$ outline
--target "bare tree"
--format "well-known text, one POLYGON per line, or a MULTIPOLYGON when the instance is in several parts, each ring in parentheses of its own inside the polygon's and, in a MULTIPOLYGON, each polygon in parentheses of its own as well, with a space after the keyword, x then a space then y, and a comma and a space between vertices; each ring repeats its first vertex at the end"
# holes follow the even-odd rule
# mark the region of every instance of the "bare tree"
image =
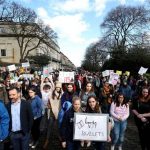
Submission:
POLYGON ((105 35, 104 38, 109 38, 109 43, 110 41, 112 46, 126 48, 126 46, 130 45, 131 44, 137 44, 138 41, 139 43, 139 36, 143 35, 142 34, 142 32, 145 26, 148 22, 148 16, 149 14, 147 10, 142 6, 138 7, 124 6, 118 6, 118 7, 110 11, 106 17, 101 25, 102 28, 105 29, 104 32, 105 35))
POLYGON ((57 37, 56 33, 48 26, 44 25, 44 23, 40 20, 41 21, 37 21, 38 19, 36 14, 33 10, 24 7, 14 2, 11 4, 10 10, 13 15, 12 21, 9 26, 10 29, 10 33, 13 34, 17 41, 20 49, 20 62, 24 61, 28 56, 30 52, 36 49, 40 46, 40 44, 44 43, 52 47, 53 45, 54 47, 54 39, 58 38, 57 37))
POLYGON ((12 18, 13 17, 9 9, 10 7, 10 3, 6 2, 6 0, 0 0, 0 21, 10 21, 12 18))
POLYGON ((85 69, 92 71, 98 71, 100 68, 100 63, 102 66, 104 62, 108 54, 108 53, 104 48, 105 46, 102 40, 101 41, 94 43, 90 44, 90 45, 86 50, 86 52, 82 65, 85 69))

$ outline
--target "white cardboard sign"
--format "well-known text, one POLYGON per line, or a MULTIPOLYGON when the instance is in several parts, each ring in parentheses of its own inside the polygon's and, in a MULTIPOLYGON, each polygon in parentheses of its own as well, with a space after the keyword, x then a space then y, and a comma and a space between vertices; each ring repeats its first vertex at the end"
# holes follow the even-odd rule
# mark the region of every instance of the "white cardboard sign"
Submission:
POLYGON ((68 72, 60 71, 59 74, 59 82, 64 83, 74 83, 74 72, 68 72))
POLYGON ((110 75, 110 71, 108 70, 106 70, 102 72, 102 75, 103 77, 108 76, 110 75))
POLYGON ((148 68, 141 67, 138 73, 138 74, 142 75, 147 72, 148 68))
POLYGON ((81 140, 98 141, 107 141, 108 133, 108 116, 107 114, 87 113, 75 113, 74 128, 74 140, 81 140))
POLYGON ((26 63, 22 63, 22 67, 24 67, 25 68, 30 66, 29 62, 24 62, 26 63))
POLYGON ((7 66, 9 71, 15 71, 16 70, 16 66, 14 65, 10 65, 8 66, 7 66))
POLYGON ((110 84, 115 85, 116 85, 119 79, 119 75, 115 73, 111 73, 110 75, 109 82, 110 84))

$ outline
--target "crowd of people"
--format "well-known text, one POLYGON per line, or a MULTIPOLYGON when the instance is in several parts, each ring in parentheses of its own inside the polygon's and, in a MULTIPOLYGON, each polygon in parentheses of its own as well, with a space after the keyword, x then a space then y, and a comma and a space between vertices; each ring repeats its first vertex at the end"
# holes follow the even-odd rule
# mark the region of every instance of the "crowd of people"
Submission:
POLYGON ((49 141, 55 126, 58 130, 58 136, 62 146, 68 150, 78 150, 82 147, 88 147, 92 146, 97 150, 105 150, 105 142, 110 142, 111 144, 110 150, 115 150, 116 146, 120 150, 122 150, 124 141, 125 133, 127 126, 127 120, 132 112, 139 133, 139 137, 142 150, 150 150, 150 144, 149 140, 150 136, 150 84, 148 79, 142 76, 137 77, 122 75, 115 86, 108 82, 108 77, 103 77, 101 73, 92 73, 85 71, 82 73, 76 72, 74 82, 70 83, 61 83, 58 79, 58 74, 54 73, 48 75, 50 76, 44 78, 40 74, 31 79, 20 78, 17 82, 13 83, 10 82, 10 73, 3 74, 3 80, 0 81, 0 150, 8 149, 8 146, 15 150, 21 150, 36 149, 39 143, 40 134, 45 134, 45 137, 43 145, 43 149, 47 149, 51 141, 49 141), (74 113, 90 113, 109 114, 108 125, 108 137, 107 141, 83 141, 85 140, 77 141, 73 139, 74 121, 74 113))

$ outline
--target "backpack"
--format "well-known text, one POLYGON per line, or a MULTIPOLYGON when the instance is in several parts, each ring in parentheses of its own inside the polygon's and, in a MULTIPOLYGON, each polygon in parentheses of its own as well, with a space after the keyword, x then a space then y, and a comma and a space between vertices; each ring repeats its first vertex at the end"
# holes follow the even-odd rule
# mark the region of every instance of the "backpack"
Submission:
POLYGON ((65 101, 67 102, 64 102, 61 109, 58 114, 58 127, 60 128, 62 123, 65 112, 69 110, 69 109, 72 105, 69 101, 65 101))

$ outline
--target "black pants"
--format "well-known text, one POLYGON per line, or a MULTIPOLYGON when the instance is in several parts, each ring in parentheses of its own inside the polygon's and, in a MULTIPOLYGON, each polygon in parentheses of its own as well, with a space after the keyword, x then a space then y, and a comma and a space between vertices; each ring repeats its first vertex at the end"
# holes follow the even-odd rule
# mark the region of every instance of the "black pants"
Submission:
POLYGON ((4 146, 3 142, 0 142, 0 150, 4 150, 4 146))
POLYGON ((143 128, 142 126, 138 126, 138 129, 140 141, 142 150, 150 150, 150 139, 149 141, 150 137, 150 127, 148 128, 143 128))
POLYGON ((34 142, 38 141, 38 140, 40 136, 40 126, 41 118, 43 117, 38 117, 40 118, 35 119, 33 123, 33 125, 31 131, 32 138, 34 142))

